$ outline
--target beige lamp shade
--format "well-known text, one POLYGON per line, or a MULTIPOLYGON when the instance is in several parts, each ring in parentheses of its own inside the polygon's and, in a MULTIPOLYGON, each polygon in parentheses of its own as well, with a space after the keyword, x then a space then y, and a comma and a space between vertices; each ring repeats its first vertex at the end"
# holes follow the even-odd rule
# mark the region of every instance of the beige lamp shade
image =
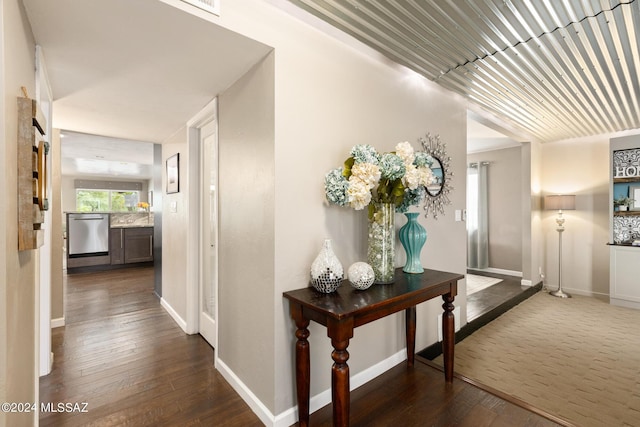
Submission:
POLYGON ((544 201, 544 206, 546 210, 575 210, 575 195, 551 195, 549 196, 545 196, 544 201))

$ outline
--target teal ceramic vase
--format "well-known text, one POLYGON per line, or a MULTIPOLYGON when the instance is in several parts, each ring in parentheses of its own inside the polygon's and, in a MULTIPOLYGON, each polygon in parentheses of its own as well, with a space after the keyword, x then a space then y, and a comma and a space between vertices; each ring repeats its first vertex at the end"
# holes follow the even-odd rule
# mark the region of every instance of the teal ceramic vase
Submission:
POLYGON ((407 273, 423 273, 424 269, 421 264, 420 255, 422 248, 426 242, 427 238, 427 234, 425 228, 417 221, 418 213, 413 212, 404 213, 408 220, 406 224, 399 230, 399 238, 402 245, 405 250, 407 259, 403 271, 407 273))

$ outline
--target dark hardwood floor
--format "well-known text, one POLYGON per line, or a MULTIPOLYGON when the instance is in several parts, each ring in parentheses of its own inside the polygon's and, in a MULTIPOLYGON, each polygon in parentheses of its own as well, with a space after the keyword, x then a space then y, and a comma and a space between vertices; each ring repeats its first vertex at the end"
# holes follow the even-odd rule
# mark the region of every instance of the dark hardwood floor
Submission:
MULTIPOLYGON (((40 380, 40 402, 87 403, 87 413, 41 412, 40 426, 259 426, 263 424, 213 367, 213 349, 198 335, 186 336, 160 305, 153 291, 153 267, 68 275, 65 279, 67 287, 66 326, 53 331, 54 364, 52 373, 40 380)), ((445 384, 442 372, 428 362, 417 358, 415 368, 407 369, 404 362, 351 393, 351 426, 552 426, 558 425, 542 416, 509 402, 507 396, 498 397, 458 378, 451 384, 445 384)), ((331 426, 331 405, 311 414, 311 426, 331 426)))
MULTIPOLYGON (((429 362, 416 357, 414 368, 408 368, 402 363, 355 390, 351 394, 351 406, 350 425, 354 427, 386 426, 419 427, 429 426, 486 427, 549 427, 567 424, 557 424, 551 420, 472 385, 457 376, 451 384, 445 383, 442 371, 437 369, 429 362)), ((332 409, 330 405, 310 415, 310 426, 332 426, 332 409)))
POLYGON ((531 287, 521 286, 521 278, 517 277, 477 271, 469 271, 470 274, 492 277, 502 279, 502 282, 468 296, 467 297, 467 322, 471 322, 504 303, 520 295, 531 287))
POLYGON ((87 413, 41 413, 40 426, 211 426, 215 425, 236 426, 261 426, 259 419, 213 367, 213 349, 198 335, 186 336, 160 305, 153 291, 153 267, 66 275, 67 292, 66 327, 53 329, 52 344, 54 363, 52 373, 40 379, 40 402, 87 403, 87 413))

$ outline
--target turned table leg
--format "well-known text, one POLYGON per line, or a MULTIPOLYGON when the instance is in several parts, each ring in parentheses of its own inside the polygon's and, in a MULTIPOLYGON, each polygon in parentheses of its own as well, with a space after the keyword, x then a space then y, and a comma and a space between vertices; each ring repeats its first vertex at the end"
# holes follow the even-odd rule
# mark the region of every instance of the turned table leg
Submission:
POLYGON ((407 354, 407 365, 410 367, 414 366, 415 354, 416 321, 416 307, 415 306, 405 309, 405 318, 407 354))
POLYGON ((332 391, 333 413, 333 427, 345 427, 349 425, 350 405, 350 390, 349 367, 347 363, 349 356, 347 349, 350 340, 353 336, 353 317, 348 319, 339 321, 329 320, 327 327, 327 332, 333 347, 332 358, 334 362, 332 369, 332 391))
POLYGON ((310 321, 302 316, 301 307, 292 305, 291 308, 291 314, 296 323, 297 329, 295 334, 297 339, 295 351, 296 355, 296 379, 299 427, 307 427, 309 424, 309 410, 310 388, 310 351, 308 339, 310 334, 307 328, 309 325, 310 321))
POLYGON ((348 345, 349 341, 338 341, 332 340, 332 344, 334 348, 332 355, 334 362, 332 369, 332 390, 333 412, 333 426, 349 426, 350 405, 349 376, 349 368, 347 361, 349 357, 349 353, 346 349, 348 345))
POLYGON ((453 311, 454 307, 453 302, 455 297, 450 294, 446 294, 442 296, 444 303, 442 306, 444 310, 442 322, 443 336, 443 353, 445 376, 445 382, 453 382, 455 334, 454 317, 453 311))

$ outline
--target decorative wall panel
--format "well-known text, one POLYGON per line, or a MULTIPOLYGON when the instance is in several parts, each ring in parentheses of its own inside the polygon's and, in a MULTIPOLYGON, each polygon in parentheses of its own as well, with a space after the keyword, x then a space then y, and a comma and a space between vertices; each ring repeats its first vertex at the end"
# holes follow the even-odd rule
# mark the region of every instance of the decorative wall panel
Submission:
POLYGON ((44 244, 44 237, 42 227, 44 220, 44 211, 48 209, 46 181, 46 168, 49 145, 43 139, 46 122, 37 107, 36 101, 25 97, 17 99, 18 107, 18 133, 17 137, 18 151, 18 251, 36 249, 44 244))
POLYGON ((640 216, 615 216, 613 221, 614 243, 618 243, 628 242, 635 239, 640 239, 640 216))

